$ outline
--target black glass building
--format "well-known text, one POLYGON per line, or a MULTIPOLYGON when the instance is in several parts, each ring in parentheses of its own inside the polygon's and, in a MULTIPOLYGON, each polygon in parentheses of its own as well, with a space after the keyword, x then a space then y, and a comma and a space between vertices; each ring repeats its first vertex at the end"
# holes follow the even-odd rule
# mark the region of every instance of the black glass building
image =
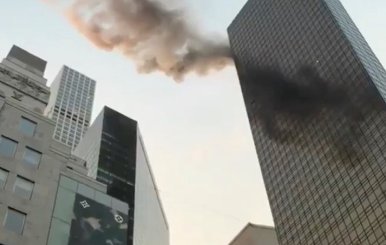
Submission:
POLYGON ((280 244, 386 244, 386 73, 343 7, 338 0, 249 0, 228 29, 231 45, 258 156, 280 244))
POLYGON ((98 181, 107 185, 107 194, 128 204, 128 244, 168 245, 169 241, 168 225, 163 210, 139 130, 137 122, 114 110, 108 107, 105 107, 95 120, 73 153, 86 160, 88 169, 88 175, 94 178, 98 181))

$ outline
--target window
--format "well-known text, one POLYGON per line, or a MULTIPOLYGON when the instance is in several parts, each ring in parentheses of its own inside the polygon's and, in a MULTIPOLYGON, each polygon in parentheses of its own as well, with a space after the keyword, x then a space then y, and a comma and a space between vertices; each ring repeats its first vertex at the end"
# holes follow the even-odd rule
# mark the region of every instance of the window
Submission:
POLYGON ((8 175, 9 172, 5 170, 0 168, 0 189, 3 189, 5 186, 8 175))
POLYGON ((22 117, 19 125, 19 129, 24 135, 32 137, 34 135, 37 124, 37 123, 34 122, 26 118, 22 117))
POLYGON ((4 223, 4 227, 8 230, 12 231, 19 234, 22 234, 24 226, 26 216, 27 215, 23 213, 11 208, 8 208, 5 219, 4 223))
POLYGON ((52 219, 50 235, 48 241, 47 245, 62 245, 69 244, 70 229, 70 225, 67 223, 59 219, 54 218, 52 219))
POLYGON ((76 199, 76 195, 75 192, 59 187, 54 211, 53 216, 60 219, 65 222, 70 224, 73 216, 73 212, 74 204, 76 199))
POLYGON ((40 162, 41 158, 41 153, 32 149, 26 146, 25 151, 23 158, 23 163, 25 163, 26 165, 33 166, 31 167, 37 168, 40 162))
POLYGON ((0 154, 7 157, 13 157, 16 151, 17 146, 17 142, 13 140, 3 136, 1 136, 0 139, 0 154))
POLYGON ((34 183, 22 177, 18 176, 17 177, 14 185, 13 192, 17 195, 25 199, 30 199, 33 191, 34 185, 34 183))

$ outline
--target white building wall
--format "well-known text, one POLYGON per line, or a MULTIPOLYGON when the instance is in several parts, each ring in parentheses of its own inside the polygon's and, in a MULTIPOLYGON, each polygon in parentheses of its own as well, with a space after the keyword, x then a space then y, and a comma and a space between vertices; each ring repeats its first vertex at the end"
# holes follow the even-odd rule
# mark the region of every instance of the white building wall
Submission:
POLYGON ((169 229, 159 195, 157 190, 155 181, 148 161, 143 143, 139 131, 137 132, 137 152, 136 173, 135 196, 134 225, 134 234, 133 241, 134 245, 169 245, 169 229))
POLYGON ((49 104, 46 110, 46 114, 56 122, 56 126, 54 134, 54 139, 59 141, 69 146, 74 150, 78 143, 85 133, 90 123, 96 82, 88 77, 64 65, 63 67, 55 79, 51 87, 51 93, 52 93, 49 104))

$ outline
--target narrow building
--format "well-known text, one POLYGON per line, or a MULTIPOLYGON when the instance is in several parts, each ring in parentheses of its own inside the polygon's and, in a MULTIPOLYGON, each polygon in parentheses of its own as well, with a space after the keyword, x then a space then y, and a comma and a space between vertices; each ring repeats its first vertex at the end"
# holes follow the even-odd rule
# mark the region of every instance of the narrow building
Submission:
POLYGON ((70 146, 73 151, 85 133, 90 123, 95 91, 96 81, 67 66, 63 66, 52 83, 50 88, 51 94, 45 113, 48 117, 55 121, 56 125, 53 137, 57 140, 69 146, 70 146))
POLYGON ((128 232, 128 236, 129 244, 164 245, 169 244, 169 234, 167 222, 144 146, 139 130, 137 122, 114 110, 105 106, 95 120, 74 152, 74 154, 87 161, 88 175, 98 181, 107 185, 107 194, 127 203, 129 211, 128 232))

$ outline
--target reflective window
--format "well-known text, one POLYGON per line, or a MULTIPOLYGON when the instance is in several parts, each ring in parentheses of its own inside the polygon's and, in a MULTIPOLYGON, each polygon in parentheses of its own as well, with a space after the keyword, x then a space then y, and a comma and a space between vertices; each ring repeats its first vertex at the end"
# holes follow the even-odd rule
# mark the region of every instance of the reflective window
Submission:
POLYGON ((19 130, 24 134, 31 137, 34 135, 37 124, 37 123, 34 122, 26 118, 22 117, 19 126, 19 130))
POLYGON ((2 136, 0 138, 0 154, 7 157, 13 157, 16 151, 17 145, 18 143, 15 141, 6 137, 2 136))
POLYGON ((73 204, 75 200, 75 193, 66 189, 60 187, 57 196, 56 204, 54 212, 54 217, 56 217, 68 223, 71 223, 71 221, 73 214, 73 209, 72 211, 73 204))
POLYGON ((3 189, 5 186, 8 175, 9 172, 5 170, 0 168, 0 189, 3 189))
POLYGON ((34 183, 22 177, 18 176, 17 177, 14 186, 14 190, 13 188, 14 193, 20 197, 27 199, 30 199, 33 191, 34 185, 34 183))
POLYGON ((41 158, 41 153, 26 146, 25 151, 23 158, 23 163, 24 163, 29 166, 32 166, 33 168, 37 168, 40 162, 41 158))
POLYGON ((67 245, 68 243, 70 231, 70 225, 58 219, 54 218, 53 218, 51 226, 51 230, 48 242, 48 245, 67 245))
POLYGON ((22 234, 24 226, 26 216, 27 215, 23 213, 13 209, 9 208, 7 211, 4 223, 4 227, 8 230, 12 231, 19 234, 22 234))

